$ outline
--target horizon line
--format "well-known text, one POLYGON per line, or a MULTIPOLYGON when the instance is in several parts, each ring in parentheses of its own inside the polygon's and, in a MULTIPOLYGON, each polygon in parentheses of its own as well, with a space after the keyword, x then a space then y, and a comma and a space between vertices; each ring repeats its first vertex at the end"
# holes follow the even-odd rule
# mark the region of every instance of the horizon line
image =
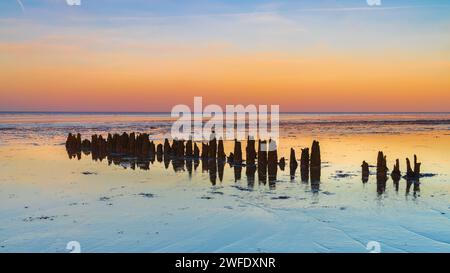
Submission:
MULTIPOLYGON (((22 111, 18 110, 8 111, 4 111, 0 110, 0 114, 171 114, 171 111, 22 111)), ((450 111, 283 111, 279 114, 450 114, 450 111)), ((193 111, 192 114, 196 114, 193 111)))

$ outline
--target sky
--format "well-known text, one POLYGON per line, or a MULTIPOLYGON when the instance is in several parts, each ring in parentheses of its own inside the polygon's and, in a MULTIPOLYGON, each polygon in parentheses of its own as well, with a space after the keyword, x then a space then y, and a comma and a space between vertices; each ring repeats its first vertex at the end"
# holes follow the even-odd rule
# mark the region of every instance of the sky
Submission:
POLYGON ((353 112, 450 111, 450 1, 426 0, 382 0, 380 6, 369 6, 366 0, 311 1, 307 0, 278 1, 258 0, 81 0, 81 5, 68 5, 65 0, 0 0, 0 111, 137 111, 154 112, 169 111, 177 104, 192 105, 194 96, 202 96, 204 104, 280 105, 281 112, 353 112))

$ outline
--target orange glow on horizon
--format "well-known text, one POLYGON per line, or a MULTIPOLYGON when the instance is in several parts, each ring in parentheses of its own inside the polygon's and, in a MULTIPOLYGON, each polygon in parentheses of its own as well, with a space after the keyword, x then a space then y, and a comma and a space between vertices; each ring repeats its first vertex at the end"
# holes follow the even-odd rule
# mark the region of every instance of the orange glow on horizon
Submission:
POLYGON ((283 111, 450 111, 450 63, 441 60, 437 53, 413 57, 403 52, 364 53, 358 52, 350 53, 318 51, 300 52, 270 52, 248 53, 225 48, 195 49, 177 49, 171 54, 152 54, 141 51, 135 53, 93 50, 88 50, 76 47, 61 47, 43 44, 33 44, 26 46, 0 45, 0 55, 4 60, 0 65, 0 110, 10 110, 8 106, 15 105, 22 110, 89 111, 169 111, 174 104, 191 104, 194 96, 203 96, 205 103, 226 104, 280 104, 283 111))

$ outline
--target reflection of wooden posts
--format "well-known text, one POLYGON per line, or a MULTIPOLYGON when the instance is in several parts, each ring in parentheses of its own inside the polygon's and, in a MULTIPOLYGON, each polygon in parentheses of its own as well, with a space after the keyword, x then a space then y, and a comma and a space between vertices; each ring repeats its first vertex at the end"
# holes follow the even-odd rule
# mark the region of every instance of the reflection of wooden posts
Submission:
POLYGON ((152 164, 155 158, 155 144, 152 140, 150 143, 150 159, 152 162, 152 164))
POLYGON ((268 142, 259 140, 258 143, 258 154, 257 158, 258 162, 258 179, 260 184, 266 184, 267 178, 267 143, 268 142))
POLYGON ((193 162, 192 158, 188 157, 187 159, 186 157, 186 168, 188 172, 188 176, 190 180, 192 178, 193 162))
POLYGON ((193 143, 191 139, 189 139, 186 143, 186 156, 188 157, 192 157, 193 155, 193 143))
POLYGON ((223 181, 224 170, 225 162, 223 159, 222 161, 218 161, 217 164, 218 170, 219 180, 222 181, 223 181))
POLYGON ((209 154, 209 148, 208 144, 206 144, 202 142, 202 146, 201 157, 203 159, 207 159, 209 154))
POLYGON ((286 161, 284 157, 280 158, 280 159, 278 164, 280 168, 280 170, 284 171, 286 163, 286 161))
POLYGON ((231 151, 230 154, 227 159, 227 162, 231 165, 235 164, 234 163, 234 155, 231 151))
POLYGON ((217 155, 218 162, 224 162, 226 159, 226 155, 224 149, 224 144, 222 139, 221 138, 218 142, 217 155))
POLYGON ((377 176, 379 176, 386 177, 387 175, 388 168, 387 167, 387 162, 386 157, 383 153, 382 151, 379 151, 377 159, 377 176))
POLYGON ((277 145, 275 141, 271 140, 269 140, 269 149, 267 158, 268 164, 268 174, 269 182, 275 182, 276 180, 278 166, 278 162, 277 145))
POLYGON ((201 159, 201 166, 202 172, 208 172, 208 159, 203 157, 201 159))
POLYGON ((200 153, 199 149, 196 142, 195 144, 194 142, 194 158, 197 159, 200 157, 200 153))
POLYGON ((247 182, 248 188, 252 188, 254 187, 255 177, 256 170, 256 166, 255 164, 251 164, 246 166, 246 172, 247 182))
POLYGON ((91 149, 91 143, 88 139, 84 139, 81 144, 81 150, 86 151, 84 152, 89 152, 91 149))
POLYGON ((162 144, 158 144, 157 147, 156 151, 157 159, 158 162, 162 162, 163 158, 163 146, 162 144))
POLYGON ((298 164, 296 158, 295 150, 292 147, 290 150, 290 175, 292 180, 295 176, 295 173, 298 166, 298 164))
POLYGON ((308 182, 309 178, 309 169, 310 159, 309 152, 309 148, 305 148, 301 150, 300 168, 301 176, 301 180, 304 182, 308 182))
POLYGON ((419 178, 420 176, 420 171, 421 163, 418 163, 417 161, 417 157, 418 156, 414 155, 414 177, 419 178))
POLYGON ((314 183, 320 182, 321 172, 321 161, 320 146, 318 141, 313 141, 312 147, 311 149, 310 168, 311 182, 314 183))
POLYGON ((396 162, 393 168, 393 171, 391 173, 391 177, 395 183, 396 180, 397 181, 399 181, 401 177, 400 165, 399 164, 399 159, 396 159, 396 162))
POLYGON ((217 141, 215 137, 209 141, 208 157, 211 159, 216 159, 217 155, 217 141))
POLYGON ((211 184, 214 186, 216 185, 217 173, 217 163, 216 158, 211 158, 208 160, 208 164, 209 176, 211 184))
POLYGON ((242 170, 242 165, 240 164, 236 165, 233 166, 234 171, 234 175, 235 181, 236 182, 241 180, 242 170))
POLYGON ((399 159, 396 159, 396 162, 391 173, 391 177, 393 181, 396 193, 399 189, 399 182, 401 178, 401 174, 400 167, 399 159))
POLYGON ((184 158, 185 156, 185 147, 184 140, 179 140, 178 143, 176 156, 179 158, 184 158))
POLYGON ((241 142, 240 142, 235 139, 234 144, 234 161, 233 159, 234 164, 242 164, 242 153, 241 142))
POLYGON ((386 157, 381 150, 378 152, 377 163, 377 191, 379 195, 383 194, 384 193, 386 188, 387 174, 388 169, 387 166, 387 161, 386 157))
POLYGON ((164 140, 163 153, 164 151, 164 156, 167 157, 171 154, 171 147, 168 139, 167 138, 164 140))
POLYGON ((362 168, 362 179, 363 183, 367 183, 369 178, 370 173, 369 168, 369 164, 365 161, 364 160, 361 166, 362 168))

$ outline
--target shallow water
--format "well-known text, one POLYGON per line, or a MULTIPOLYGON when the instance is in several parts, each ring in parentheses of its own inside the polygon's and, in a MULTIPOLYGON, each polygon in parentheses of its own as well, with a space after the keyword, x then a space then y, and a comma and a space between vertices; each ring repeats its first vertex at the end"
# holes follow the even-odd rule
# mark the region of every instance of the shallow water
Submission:
MULTIPOLYGON (((208 172, 202 172, 201 163, 190 175, 188 171, 175 171, 171 164, 167 170, 163 163, 154 162, 148 170, 133 170, 125 165, 108 164, 107 160, 93 161, 90 156, 70 160, 63 144, 68 132, 81 132, 85 137, 93 133, 146 131, 157 143, 167 136, 172 119, 164 114, 19 114, 1 113, 0 118, 0 212, 0 252, 67 252, 66 245, 69 241, 79 241, 83 252, 350 252, 367 252, 366 245, 370 240, 380 242, 382 252, 450 252, 450 156, 450 114, 282 114, 280 121, 279 157, 289 158, 289 148, 294 147, 299 158, 301 148, 310 146, 315 139, 320 141, 322 156, 322 174, 319 189, 312 189, 311 184, 301 182, 298 168, 295 179, 291 179, 288 166, 285 171, 278 170, 276 184, 262 183, 246 176, 246 168, 242 170, 241 179, 236 179, 234 169, 225 164, 222 181, 218 178, 212 183, 208 172), (385 193, 379 194, 374 174, 366 184, 361 181, 361 163, 364 159, 374 166, 378 150, 384 150, 390 169, 397 157, 401 159, 401 170, 405 172, 405 158, 417 154, 422 164, 422 172, 431 175, 420 180, 420 184, 412 185, 407 191, 407 181, 402 179, 397 190, 391 178, 387 181, 385 193)), ((224 149, 228 154, 232 148, 232 143, 227 142, 224 149)))

